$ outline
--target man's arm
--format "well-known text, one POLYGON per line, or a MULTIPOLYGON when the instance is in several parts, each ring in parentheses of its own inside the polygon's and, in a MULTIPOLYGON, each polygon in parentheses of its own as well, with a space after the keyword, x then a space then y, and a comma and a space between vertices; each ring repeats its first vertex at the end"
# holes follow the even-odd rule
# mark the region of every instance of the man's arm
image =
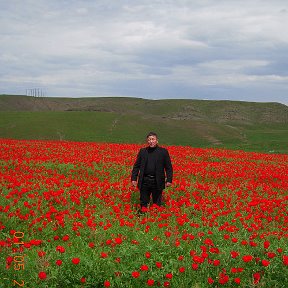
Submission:
POLYGON ((140 150, 137 156, 135 163, 134 163, 131 175, 131 182, 133 186, 137 186, 137 180, 140 168, 141 162, 141 150, 140 150))
POLYGON ((165 167, 167 181, 166 179, 166 185, 167 187, 171 186, 173 177, 173 169, 170 156, 168 150, 166 150, 166 154, 167 152, 165 159, 165 167))

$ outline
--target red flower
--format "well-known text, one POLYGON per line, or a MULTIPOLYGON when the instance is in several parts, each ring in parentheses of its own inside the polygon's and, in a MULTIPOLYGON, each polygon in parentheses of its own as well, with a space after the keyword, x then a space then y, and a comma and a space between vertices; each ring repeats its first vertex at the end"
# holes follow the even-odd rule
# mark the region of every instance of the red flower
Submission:
POLYGON ((184 273, 185 271, 185 266, 184 268, 183 266, 179 268, 179 271, 180 273, 184 273))
POLYGON ((81 283, 86 283, 86 278, 84 277, 83 276, 80 280, 81 283))
POLYGON ((141 271, 148 271, 149 269, 150 268, 146 265, 142 265, 140 268, 141 271))
POLYGON ((197 270, 198 268, 199 267, 197 263, 192 263, 191 266, 193 270, 197 270))
POLYGON ((68 241, 70 237, 68 236, 70 235, 64 235, 62 238, 63 241, 68 241))
POLYGON ((65 248, 64 247, 59 245, 59 246, 56 247, 56 251, 60 251, 58 252, 63 253, 65 252, 65 248))
POLYGON ((56 265, 61 266, 62 264, 62 260, 56 260, 56 265))
POLYGON ((118 237, 114 239, 115 243, 119 245, 120 244, 122 243, 122 239, 119 237, 118 237))
POLYGON ((38 256, 40 257, 44 257, 46 254, 46 252, 42 251, 38 251, 38 256))
POLYGON ((283 264, 286 266, 288 266, 288 255, 283 255, 282 260, 283 260, 283 264))
POLYGON ((146 252, 145 255, 146 258, 151 258, 151 253, 150 252, 146 252))
POLYGON ((219 266, 220 264, 220 260, 216 259, 213 261, 213 265, 215 266, 219 266))
POLYGON ((162 263, 160 262, 156 262, 156 267, 158 268, 162 268, 162 263))
POLYGON ((164 276, 168 279, 172 279, 173 275, 172 273, 168 273, 164 276))
POLYGON ((253 256, 251 255, 244 255, 242 258, 243 261, 246 262, 251 262, 253 260, 253 256))
POLYGON ((270 262, 270 261, 263 259, 262 261, 262 265, 265 267, 269 266, 270 262))
POLYGON ((111 284, 110 283, 107 279, 105 282, 104 280, 104 287, 110 287, 111 284))
POLYGON ((104 252, 101 252, 100 257, 103 258, 107 258, 108 256, 108 254, 104 252))
POLYGON ((148 287, 149 286, 153 286, 155 282, 153 279, 148 279, 147 282, 148 287))
POLYGON ((267 249, 269 248, 270 244, 270 242, 269 241, 265 241, 263 244, 264 248, 267 249))
POLYGON ((213 284, 214 282, 214 280, 210 277, 206 280, 208 280, 208 284, 213 284))
POLYGON ((226 284, 229 280, 229 276, 225 274, 221 274, 219 280, 219 284, 226 284))
POLYGON ((256 284, 258 284, 260 280, 261 276, 262 275, 258 272, 257 272, 253 274, 253 279, 254 279, 253 283, 256 284))
POLYGON ((87 245, 91 248, 94 248, 95 246, 96 245, 92 242, 91 242, 87 245))
POLYGON ((140 275, 141 274, 137 271, 133 271, 132 274, 133 279, 134 278, 138 278, 140 275))
POLYGON ((72 263, 76 265, 80 263, 80 259, 78 258, 73 258, 72 261, 72 263))
POLYGON ((164 288, 165 287, 170 287, 170 282, 166 281, 163 283, 164 288))
POLYGON ((240 284, 241 283, 241 279, 239 278, 235 278, 234 281, 236 284, 240 284))
POLYGON ((42 272, 39 272, 38 276, 41 280, 45 280, 47 277, 47 276, 46 272, 40 271, 42 272))

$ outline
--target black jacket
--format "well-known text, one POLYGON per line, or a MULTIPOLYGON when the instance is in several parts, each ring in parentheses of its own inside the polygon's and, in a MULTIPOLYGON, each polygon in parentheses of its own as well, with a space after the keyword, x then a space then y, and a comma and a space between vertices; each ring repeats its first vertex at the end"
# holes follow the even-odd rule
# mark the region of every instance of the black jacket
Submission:
MULTIPOLYGON (((170 157, 168 152, 165 148, 157 146, 157 147, 154 153, 156 153, 156 178, 157 188, 163 190, 165 187, 165 175, 166 177, 166 181, 172 183, 173 174, 173 170, 170 157)), ((144 172, 148 156, 148 147, 146 148, 141 148, 138 154, 134 165, 132 170, 131 181, 137 181, 138 177, 138 187, 140 190, 143 180, 144 172)))

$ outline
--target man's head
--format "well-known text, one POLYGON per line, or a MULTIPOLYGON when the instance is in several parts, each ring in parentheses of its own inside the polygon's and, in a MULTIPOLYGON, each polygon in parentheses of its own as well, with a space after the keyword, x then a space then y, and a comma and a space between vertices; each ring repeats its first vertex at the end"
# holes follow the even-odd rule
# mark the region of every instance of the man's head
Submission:
POLYGON ((146 137, 147 143, 149 147, 153 148, 157 146, 158 142, 158 138, 157 134, 153 132, 149 132, 147 136, 146 137))

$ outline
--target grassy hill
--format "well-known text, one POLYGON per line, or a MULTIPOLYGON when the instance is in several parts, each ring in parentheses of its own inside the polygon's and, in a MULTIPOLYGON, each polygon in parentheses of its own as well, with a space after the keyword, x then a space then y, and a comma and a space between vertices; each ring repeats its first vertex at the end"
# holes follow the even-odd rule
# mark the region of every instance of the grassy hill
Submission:
POLYGON ((221 147, 254 151, 288 153, 288 107, 278 103, 262 103, 231 101, 177 100, 151 100, 136 98, 116 97, 70 98, 34 97, 16 95, 0 95, 0 137, 4 138, 25 139, 45 139, 87 141, 142 143, 147 132, 151 130, 159 133, 161 144, 174 145, 187 145, 197 147, 221 147))

